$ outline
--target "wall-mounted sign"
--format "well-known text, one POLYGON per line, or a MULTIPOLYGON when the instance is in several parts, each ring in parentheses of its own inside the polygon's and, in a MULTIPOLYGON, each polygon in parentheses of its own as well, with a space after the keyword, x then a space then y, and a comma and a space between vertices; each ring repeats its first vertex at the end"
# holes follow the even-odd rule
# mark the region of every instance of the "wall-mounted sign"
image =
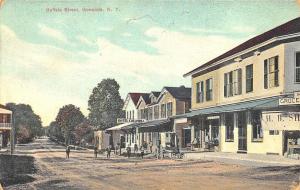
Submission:
POLYGON ((262 115, 262 125, 263 129, 268 130, 300 130, 300 112, 263 112, 262 115))
POLYGON ((290 97, 280 98, 279 101, 279 105, 295 105, 300 104, 300 92, 295 92, 294 95, 294 97, 290 97))

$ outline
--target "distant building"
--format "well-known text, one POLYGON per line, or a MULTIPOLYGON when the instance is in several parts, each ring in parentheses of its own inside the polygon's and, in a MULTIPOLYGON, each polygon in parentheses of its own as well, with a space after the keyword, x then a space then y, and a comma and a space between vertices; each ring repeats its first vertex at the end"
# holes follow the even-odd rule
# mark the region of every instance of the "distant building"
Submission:
POLYGON ((7 108, 3 105, 0 104, 0 148, 7 147, 8 144, 10 139, 10 135, 12 128, 12 111, 7 108))
POLYGON ((178 87, 165 87, 159 92, 152 92, 148 95, 141 96, 139 100, 137 105, 138 113, 138 119, 145 121, 143 122, 134 124, 129 127, 129 129, 136 133, 137 141, 137 145, 141 146, 146 143, 147 145, 151 142, 153 145, 154 150, 160 143, 163 148, 169 147, 173 147, 177 146, 177 142, 176 138, 178 138, 179 142, 178 146, 183 147, 191 143, 191 137, 189 132, 184 133, 184 128, 189 128, 188 123, 184 122, 180 125, 174 123, 173 116, 184 114, 189 111, 190 107, 191 88, 187 88, 183 86, 178 87), (175 133, 178 132, 178 135, 175 133))
POLYGON ((140 96, 142 96, 147 95, 144 93, 128 93, 124 102, 124 105, 122 109, 125 113, 125 118, 118 118, 117 121, 118 125, 110 128, 105 131, 110 134, 110 138, 109 143, 112 147, 115 147, 118 143, 123 148, 127 147, 128 146, 133 146, 136 142, 136 138, 135 133, 125 133, 122 129, 127 126, 133 123, 140 122, 138 118, 138 111, 136 107, 140 96))
POLYGON ((187 73, 183 76, 191 76, 192 84, 192 102, 191 112, 182 116, 191 120, 194 130, 195 137, 199 139, 199 146, 204 149, 214 149, 215 151, 272 154, 284 155, 285 153, 292 154, 300 150, 300 40, 300 17, 286 23, 253 38, 243 43, 223 54, 187 73))

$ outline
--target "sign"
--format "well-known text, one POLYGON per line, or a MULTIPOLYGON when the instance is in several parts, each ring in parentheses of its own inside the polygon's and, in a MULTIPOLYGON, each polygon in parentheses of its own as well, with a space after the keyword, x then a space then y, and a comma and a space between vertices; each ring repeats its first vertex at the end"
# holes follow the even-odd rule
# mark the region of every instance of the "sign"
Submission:
POLYGON ((295 105, 300 104, 300 92, 295 92, 294 95, 294 97, 290 97, 280 98, 279 101, 279 105, 295 105))
POLYGON ((146 122, 146 120, 144 119, 133 119, 121 118, 117 118, 117 124, 128 123, 139 123, 146 122))
POLYGON ((263 112, 262 115, 262 125, 263 129, 268 130, 299 130, 300 132, 300 112, 263 112))

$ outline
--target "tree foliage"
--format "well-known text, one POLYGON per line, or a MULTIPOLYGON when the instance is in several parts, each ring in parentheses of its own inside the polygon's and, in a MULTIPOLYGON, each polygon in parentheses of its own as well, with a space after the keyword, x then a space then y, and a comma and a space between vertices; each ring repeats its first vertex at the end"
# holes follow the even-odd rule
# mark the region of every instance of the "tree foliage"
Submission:
POLYGON ((51 122, 49 126, 47 128, 47 135, 51 138, 56 140, 62 142, 64 141, 64 137, 61 127, 60 128, 56 121, 52 121, 54 122, 51 122))
POLYGON ((89 119, 91 123, 101 129, 105 129, 113 126, 116 125, 116 121, 118 117, 122 117, 123 115, 122 111, 123 101, 119 93, 119 89, 120 87, 118 83, 113 79, 104 79, 93 89, 92 93, 89 98, 88 105, 88 110, 90 111, 89 115, 89 119))
POLYGON ((61 129, 64 136, 65 142, 67 144, 69 144, 75 141, 75 137, 73 133, 74 130, 76 126, 82 122, 83 122, 84 118, 84 116, 78 107, 73 106, 75 105, 70 104, 68 105, 66 105, 61 108, 60 109, 55 120, 57 124, 61 129))
POLYGON ((42 136, 43 132, 42 124, 40 116, 34 113, 30 105, 22 104, 9 103, 5 106, 9 109, 13 111, 13 116, 16 135, 16 138, 18 142, 22 143, 31 142, 33 138, 37 136, 42 136))
POLYGON ((94 134, 94 130, 92 126, 89 124, 87 120, 85 120, 85 121, 76 126, 74 132, 76 143, 77 144, 84 145, 85 143, 89 143, 89 144, 93 143, 94 134))

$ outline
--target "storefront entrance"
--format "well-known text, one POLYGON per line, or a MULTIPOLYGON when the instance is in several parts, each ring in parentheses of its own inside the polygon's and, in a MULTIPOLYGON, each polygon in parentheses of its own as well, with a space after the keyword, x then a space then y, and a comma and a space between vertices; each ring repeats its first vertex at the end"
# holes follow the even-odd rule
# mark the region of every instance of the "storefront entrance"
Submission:
POLYGON ((183 130, 183 147, 187 147, 191 145, 191 129, 190 128, 186 128, 184 129, 183 130))
POLYGON ((125 143, 126 145, 125 140, 125 136, 122 135, 120 139, 121 141, 121 148, 125 148, 125 143))
POLYGON ((238 115, 237 119, 238 135, 238 152, 243 152, 247 151, 247 127, 246 112, 238 112, 237 117, 238 115))

